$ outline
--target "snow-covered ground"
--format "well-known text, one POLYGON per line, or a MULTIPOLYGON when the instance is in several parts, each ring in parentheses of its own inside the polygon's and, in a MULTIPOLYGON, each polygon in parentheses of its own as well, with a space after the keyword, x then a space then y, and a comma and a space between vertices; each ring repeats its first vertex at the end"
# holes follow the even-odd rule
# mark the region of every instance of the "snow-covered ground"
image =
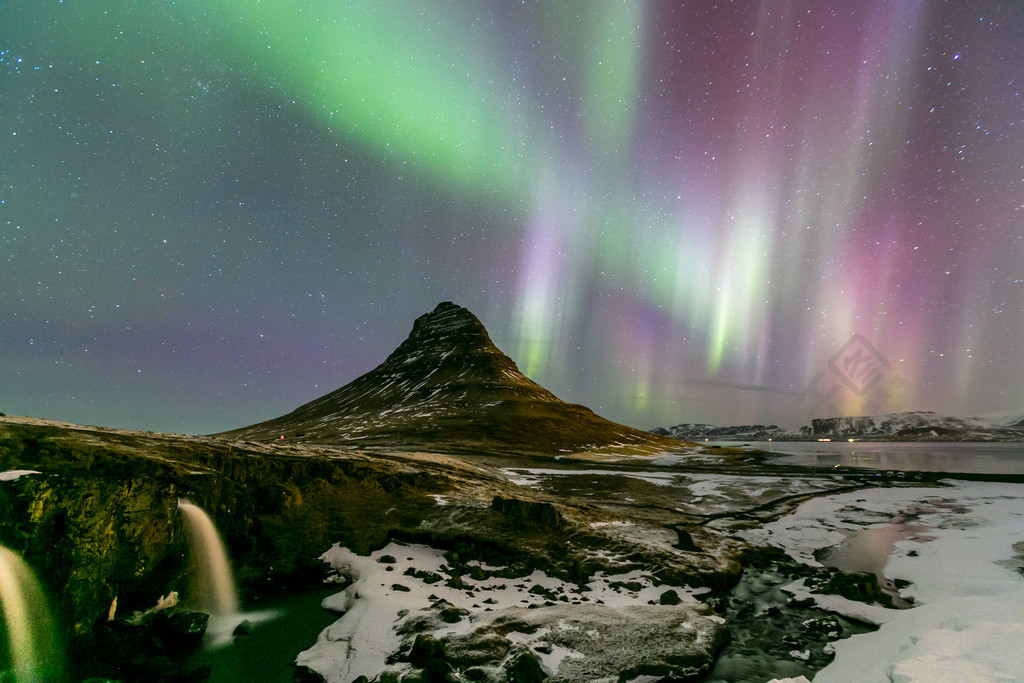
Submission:
MULTIPOLYGON (((392 543, 368 556, 361 556, 336 545, 322 556, 333 568, 353 581, 342 591, 326 599, 323 606, 343 615, 321 633, 316 644, 298 656, 297 663, 319 672, 331 683, 349 681, 361 675, 371 678, 388 667, 387 658, 401 646, 401 637, 398 631, 404 623, 424 613, 439 600, 447 601, 454 608, 467 611, 467 617, 433 634, 438 637, 469 632, 485 614, 513 607, 541 606, 548 599, 535 588, 566 596, 569 604, 601 604, 611 607, 641 606, 656 602, 667 586, 656 586, 649 575, 636 570, 616 575, 598 574, 582 589, 538 570, 527 576, 511 579, 494 577, 478 580, 462 575, 462 588, 453 587, 438 579, 449 576, 442 551, 427 546, 392 543), (436 574, 436 579, 428 583, 426 574, 436 574), (636 589, 630 591, 621 586, 628 582, 636 589)), ((550 671, 556 671, 562 658, 583 656, 571 650, 556 648, 540 654, 541 664, 550 671)), ((702 591, 674 588, 684 602, 696 603, 695 594, 702 591)), ((532 634, 516 634, 520 642, 527 645, 544 636, 543 631, 532 634)))
MULTIPOLYGON (((836 660, 814 677, 815 683, 894 681, 1021 681, 1024 677, 1024 599, 1024 485, 977 482, 952 482, 949 488, 890 488, 859 491, 814 499, 801 505, 794 513, 743 535, 750 541, 777 546, 804 563, 815 564, 814 551, 838 545, 857 528, 882 528, 895 516, 910 511, 927 531, 910 539, 897 540, 883 572, 887 577, 913 582, 900 593, 915 600, 915 608, 904 610, 871 608, 833 596, 814 596, 823 608, 855 614, 881 624, 879 630, 835 643, 836 660)), ((796 584, 790 589, 798 595, 807 590, 796 584)))
MULTIPOLYGON (((754 544, 778 546, 799 561, 816 566, 826 549, 847 547, 876 556, 871 566, 889 578, 911 582, 900 594, 914 603, 913 609, 897 610, 814 593, 801 580, 783 589, 799 597, 812 596, 822 608, 880 625, 878 630, 827 645, 835 651, 835 661, 815 675, 814 680, 866 683, 896 681, 1024 681, 1024 503, 1024 485, 983 482, 947 481, 948 486, 873 488, 810 499, 792 513, 761 527, 738 533, 754 544)), ((576 587, 539 572, 523 578, 474 580, 464 575, 459 587, 423 580, 426 573, 450 576, 440 551, 423 546, 392 544, 364 558, 336 546, 323 557, 337 569, 349 574, 354 582, 324 604, 343 614, 298 661, 336 682, 404 666, 385 661, 402 644, 398 629, 442 600, 467 613, 464 619, 432 633, 438 637, 463 635, 490 618, 484 613, 542 604, 546 600, 535 586, 565 596, 571 604, 644 605, 657 601, 661 589, 640 573, 595 577, 588 587, 576 587), (625 581, 643 586, 640 590, 622 591, 625 581)), ((505 468, 502 474, 520 486, 543 488, 549 481, 572 475, 595 477, 616 474, 687 492, 693 503, 706 506, 739 488, 749 495, 780 486, 778 479, 647 470, 636 471, 505 468)), ((548 646, 540 661, 549 672, 556 671, 563 659, 583 656, 574 650, 548 646)), ((802 491, 836 483, 828 479, 809 484, 796 477, 789 485, 802 491)), ((603 528, 630 527, 628 522, 605 520, 594 524, 603 528)), ((694 592, 679 591, 685 601, 694 601, 694 592)), ((450 502, 439 495, 439 506, 450 502)))

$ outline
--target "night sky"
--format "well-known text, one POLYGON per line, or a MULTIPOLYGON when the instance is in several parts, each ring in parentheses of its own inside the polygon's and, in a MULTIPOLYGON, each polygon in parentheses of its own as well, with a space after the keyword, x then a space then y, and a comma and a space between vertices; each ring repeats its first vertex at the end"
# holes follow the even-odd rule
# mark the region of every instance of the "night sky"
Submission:
POLYGON ((643 428, 687 422, 802 424, 812 417, 917 410, 969 416, 1024 409, 1024 3, 854 0, 578 2, 263 0, 4 0, 0 5, 0 411, 91 424, 192 434, 226 430, 280 415, 373 369, 406 337, 415 318, 447 299, 471 309, 524 373, 565 400, 586 404, 605 417, 643 428))

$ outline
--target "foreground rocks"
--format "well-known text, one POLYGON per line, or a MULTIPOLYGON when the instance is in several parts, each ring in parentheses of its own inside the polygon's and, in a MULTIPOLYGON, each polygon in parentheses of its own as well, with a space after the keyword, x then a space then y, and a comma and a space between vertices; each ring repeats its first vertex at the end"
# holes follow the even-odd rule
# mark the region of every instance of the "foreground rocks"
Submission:
POLYGON ((796 598, 785 589, 797 579, 812 580, 824 587, 838 573, 797 563, 776 548, 764 548, 742 554, 744 572, 737 585, 731 589, 709 598, 706 603, 729 624, 730 641, 720 652, 710 673, 704 680, 716 683, 760 683, 771 678, 813 678, 814 674, 834 659, 834 642, 853 635, 876 630, 874 625, 850 619, 816 608, 813 600, 796 598))
MULTIPOLYGON (((538 680, 579 683, 604 679, 627 680, 649 675, 656 680, 692 680, 707 672, 713 663, 715 654, 728 638, 723 619, 715 618, 704 605, 610 607, 602 605, 555 605, 536 609, 514 608, 492 613, 475 622, 470 633, 439 638, 433 660, 417 664, 416 651, 423 634, 417 635, 409 647, 409 663, 422 668, 448 669, 448 680, 492 681, 496 682, 538 680)), ((442 627, 436 623, 417 625, 421 628, 442 627)))
POLYGON ((307 677, 317 673, 324 681, 520 681, 543 680, 567 681, 628 680, 647 675, 654 680, 689 680, 707 673, 729 635, 724 620, 694 598, 694 591, 684 586, 667 587, 650 571, 623 566, 606 574, 603 570, 578 583, 521 564, 501 565, 493 555, 485 563, 463 546, 460 552, 413 544, 392 543, 366 557, 337 546, 323 556, 346 587, 323 603, 341 617, 323 632, 317 643, 298 657, 307 677))

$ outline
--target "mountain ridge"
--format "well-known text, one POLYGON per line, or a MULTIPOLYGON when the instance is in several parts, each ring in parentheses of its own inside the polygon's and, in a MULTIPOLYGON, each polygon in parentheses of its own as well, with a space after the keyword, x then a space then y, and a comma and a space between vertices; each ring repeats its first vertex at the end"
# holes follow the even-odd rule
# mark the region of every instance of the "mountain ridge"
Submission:
POLYGON ((824 439, 844 439, 908 441, 1013 441, 1024 440, 1024 419, 1016 416, 995 420, 978 417, 967 418, 941 415, 930 411, 909 411, 871 416, 842 416, 812 419, 810 423, 793 430, 782 429, 774 425, 745 425, 717 427, 711 425, 686 423, 667 428, 657 428, 651 432, 675 438, 693 441, 713 440, 802 441, 824 439))

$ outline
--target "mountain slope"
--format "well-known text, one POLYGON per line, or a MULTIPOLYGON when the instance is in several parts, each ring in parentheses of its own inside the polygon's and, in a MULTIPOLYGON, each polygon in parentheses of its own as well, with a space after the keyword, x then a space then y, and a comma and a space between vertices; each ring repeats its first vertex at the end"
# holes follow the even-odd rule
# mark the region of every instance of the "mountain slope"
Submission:
POLYGON ((523 375, 512 360, 493 345, 482 323, 466 309, 446 301, 417 319, 409 336, 381 365, 350 383, 279 418, 216 435, 239 440, 296 440, 306 443, 349 443, 413 447, 438 446, 491 449, 505 447, 549 453, 586 450, 617 444, 669 448, 673 441, 602 419, 584 406, 566 403, 523 375))

